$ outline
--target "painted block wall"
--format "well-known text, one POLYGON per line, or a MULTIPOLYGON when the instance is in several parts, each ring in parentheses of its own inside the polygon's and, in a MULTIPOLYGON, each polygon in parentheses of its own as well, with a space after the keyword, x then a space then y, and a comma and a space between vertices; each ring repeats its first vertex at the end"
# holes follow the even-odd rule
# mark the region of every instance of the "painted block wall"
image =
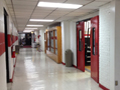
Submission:
POLYGON ((70 49, 70 22, 68 21, 64 21, 61 23, 62 31, 62 62, 65 63, 65 51, 68 49, 70 49))
MULTIPOLYGON (((115 67, 115 73, 114 71, 115 75, 115 80, 113 81, 118 81, 119 84, 116 86, 115 85, 115 90, 120 90, 120 0, 116 0, 115 5, 115 9, 114 6, 112 10, 115 12, 115 47, 114 45, 115 49, 115 65, 114 63, 115 67)), ((111 35, 112 35, 112 34, 111 33, 111 35)), ((111 40, 111 42, 112 42, 112 41, 111 40)))
MULTIPOLYGON (((0 54, 0 90, 7 90, 6 76, 6 63, 5 59, 6 61, 5 56, 5 52, 3 52, 1 56, 0 54)), ((0 33, 4 33, 4 13, 3 8, 5 8, 9 16, 9 20, 8 31, 9 29, 8 33, 11 33, 9 31, 13 29, 14 28, 16 27, 11 28, 12 23, 12 19, 11 18, 8 10, 4 1, 6 0, 0 0, 0 33)), ((13 60, 9 59, 10 65, 9 64, 10 68, 10 78, 11 80, 13 70, 12 67, 14 66, 12 64, 13 60)), ((9 57, 10 55, 12 53, 9 53, 9 57)))
POLYGON ((100 8, 100 14, 99 12, 100 16, 99 14, 100 18, 100 23, 99 38, 99 50, 100 54, 99 59, 99 76, 100 84, 101 84, 107 88, 111 90, 115 90, 114 87, 115 83, 114 85, 114 53, 115 55, 114 50, 114 42, 115 44, 114 40, 115 42, 114 36, 115 38, 114 34, 115 28, 115 11, 113 10, 115 7, 115 3, 113 2, 110 3, 105 5, 101 7, 100 8))
POLYGON ((44 51, 45 47, 44 40, 44 36, 45 30, 43 29, 44 30, 39 30, 39 34, 40 36, 39 40, 41 47, 40 45, 40 49, 44 51))

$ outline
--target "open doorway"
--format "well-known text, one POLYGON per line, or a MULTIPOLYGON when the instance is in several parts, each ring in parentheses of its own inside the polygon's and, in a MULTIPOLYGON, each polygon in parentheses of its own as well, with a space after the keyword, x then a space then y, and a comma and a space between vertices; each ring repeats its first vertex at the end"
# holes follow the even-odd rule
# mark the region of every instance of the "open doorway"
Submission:
POLYGON ((4 10, 4 23, 5 37, 5 46, 6 56, 5 54, 6 62, 6 73, 7 83, 11 82, 10 81, 9 74, 9 55, 8 51, 9 53, 8 48, 8 39, 7 41, 8 37, 7 38, 8 30, 8 15, 5 9, 4 10))
POLYGON ((85 44, 85 70, 88 70, 86 71, 91 72, 91 52, 90 39, 90 34, 91 30, 90 32, 91 28, 91 22, 92 21, 88 20, 84 22, 84 30, 85 44))
POLYGON ((85 70, 89 71, 91 73, 91 77, 98 83, 99 83, 99 16, 95 16, 97 17, 93 17, 93 18, 81 21, 78 21, 77 24, 77 68, 84 72, 85 72, 85 70))

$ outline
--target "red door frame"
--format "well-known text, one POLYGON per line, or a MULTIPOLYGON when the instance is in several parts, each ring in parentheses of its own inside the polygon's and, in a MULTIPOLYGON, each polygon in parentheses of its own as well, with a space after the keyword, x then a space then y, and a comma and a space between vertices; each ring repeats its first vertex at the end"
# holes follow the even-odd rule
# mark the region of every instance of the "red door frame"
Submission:
POLYGON ((99 16, 95 16, 97 17, 93 17, 91 20, 91 34, 90 38, 91 52, 91 76, 98 84, 99 82, 99 16), (95 38, 93 43, 93 35, 95 38), (93 47, 95 47, 94 53, 93 51, 93 47), (93 28, 94 30, 94 36, 93 33, 93 28), (94 46, 93 44, 94 42, 94 46))
POLYGON ((85 72, 85 38, 84 38, 84 21, 82 21, 77 24, 76 31, 77 32, 77 68, 80 69, 82 71, 85 72), (82 33, 80 34, 80 33, 82 33), (81 35, 81 36, 80 35, 81 35), (81 39, 80 39, 81 38, 81 39))

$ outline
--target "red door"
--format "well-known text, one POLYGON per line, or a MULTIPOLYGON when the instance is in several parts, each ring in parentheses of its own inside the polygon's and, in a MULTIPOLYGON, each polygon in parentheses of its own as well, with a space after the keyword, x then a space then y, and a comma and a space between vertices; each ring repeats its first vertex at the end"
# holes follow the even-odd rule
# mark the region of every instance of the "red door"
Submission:
POLYGON ((82 21, 78 23, 77 26, 77 65, 78 69, 79 69, 84 72, 85 70, 85 44, 84 31, 84 22, 82 21))
POLYGON ((98 84, 99 82, 99 16, 97 16, 91 19, 91 35, 90 39, 91 51, 91 76, 98 84))

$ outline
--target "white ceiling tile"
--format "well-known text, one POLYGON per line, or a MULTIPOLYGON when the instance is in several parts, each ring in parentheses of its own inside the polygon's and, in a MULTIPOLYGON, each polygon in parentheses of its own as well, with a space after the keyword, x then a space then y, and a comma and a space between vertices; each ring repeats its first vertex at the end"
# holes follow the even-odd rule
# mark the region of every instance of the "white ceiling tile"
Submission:
POLYGON ((65 16, 80 16, 86 13, 82 13, 76 12, 77 13, 73 12, 65 16))
POLYGON ((95 1, 91 3, 86 6, 92 7, 93 6, 98 7, 108 2, 103 1, 105 2, 99 1, 95 1))
POLYGON ((11 0, 6 0, 4 1, 8 4, 11 4, 11 0))
POLYGON ((69 0, 65 3, 75 4, 79 4, 84 5, 91 2, 92 1, 94 0, 69 0))
POLYGON ((37 4, 37 0, 36 2, 34 1, 24 1, 18 0, 20 1, 16 0, 18 1, 14 0, 13 3, 14 5, 18 5, 27 6, 25 5, 35 6, 37 4))

